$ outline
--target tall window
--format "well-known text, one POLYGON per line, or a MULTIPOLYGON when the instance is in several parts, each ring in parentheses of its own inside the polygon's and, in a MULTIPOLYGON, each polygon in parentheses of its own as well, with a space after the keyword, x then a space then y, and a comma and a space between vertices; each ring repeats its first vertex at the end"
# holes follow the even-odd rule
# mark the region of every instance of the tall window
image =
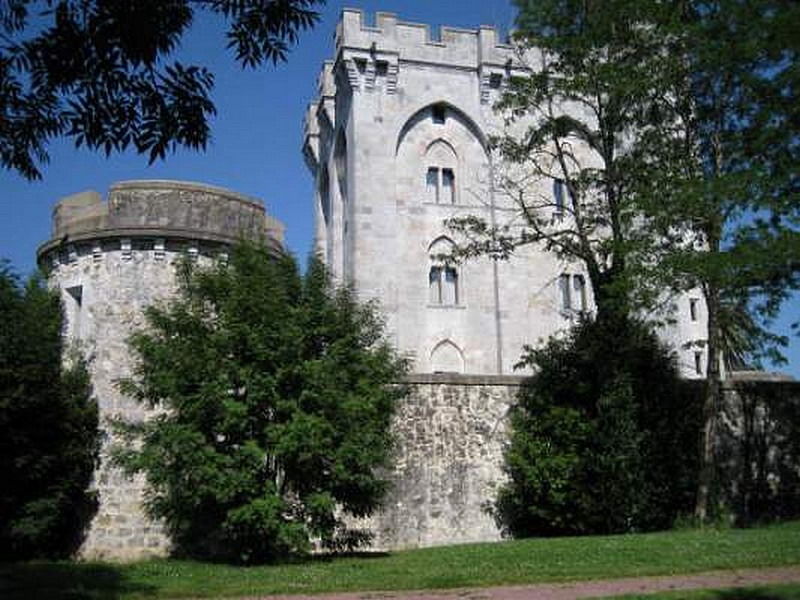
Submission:
POLYGON ((553 203, 555 207, 555 213, 560 216, 564 214, 564 202, 566 199, 568 193, 566 184, 563 179, 553 179, 553 203))
POLYGON ((561 179, 554 179, 553 184, 553 194, 555 209, 555 213, 558 215, 562 215, 564 211, 565 187, 565 182, 561 179))
POLYGON ((693 322, 698 320, 698 300, 695 298, 691 298, 689 301, 689 306, 690 318, 693 322))
POLYGON ((426 198, 428 202, 442 204, 456 204, 456 192, 455 171, 451 168, 428 167, 426 174, 426 198))
POLYGON ((429 303, 435 305, 455 305, 459 304, 459 290, 458 273, 456 269, 452 267, 438 266, 431 266, 429 273, 429 303))
POLYGON ((564 273, 559 276, 558 284, 561 309, 565 311, 576 311, 583 312, 588 309, 586 282, 584 275, 580 274, 574 274, 564 273))
POLYGON ((452 306, 459 304, 461 292, 460 288, 459 273, 455 266, 440 263, 437 256, 451 253, 454 248, 453 242, 445 237, 439 237, 429 248, 432 262, 428 273, 429 304, 433 305, 452 306))
POLYGON ((425 152, 424 161, 426 168, 425 174, 426 202, 441 204, 455 204, 457 200, 457 189, 456 172, 458 164, 458 157, 452 144, 441 137, 430 143, 425 152))
POLYGON ((453 169, 444 168, 442 171, 442 194, 440 194, 441 202, 446 203, 455 204, 455 175, 453 169))
POLYGON ((438 203, 439 191, 439 168, 431 167, 427 169, 426 180, 426 201, 433 203, 438 203))
POLYGON ((561 306, 562 310, 571 310, 572 306, 570 284, 570 274, 562 274, 559 278, 559 288, 561 300, 561 306))
POLYGON ((586 291, 586 286, 585 277, 579 274, 577 275, 573 275, 573 286, 574 296, 573 303, 576 310, 583 312, 587 310, 586 291))

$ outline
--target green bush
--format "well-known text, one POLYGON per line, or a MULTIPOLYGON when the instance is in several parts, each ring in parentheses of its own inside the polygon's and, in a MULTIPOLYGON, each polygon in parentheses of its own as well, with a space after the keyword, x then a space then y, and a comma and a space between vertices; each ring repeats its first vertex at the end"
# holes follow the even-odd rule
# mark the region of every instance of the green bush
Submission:
POLYGON ((500 490, 494 506, 497 522, 506 533, 516 536, 610 533, 668 528, 678 514, 689 510, 693 502, 700 418, 698 398, 678 377, 673 357, 644 323, 628 319, 601 322, 584 320, 564 338, 552 339, 541 349, 528 349, 522 363, 534 368, 536 374, 523 386, 511 414, 512 436, 505 457, 509 482, 500 490))
POLYGON ((376 473, 390 464, 390 423, 401 387, 386 385, 401 380, 405 367, 383 338, 383 325, 372 305, 359 305, 349 289, 334 289, 322 264, 314 259, 302 278, 292 258, 272 258, 266 249, 245 245, 233 250, 228 265, 206 270, 185 266, 180 295, 168 305, 148 310, 148 328, 134 335, 130 343, 139 359, 134 378, 124 383, 124 390, 148 405, 163 410, 147 422, 120 424, 128 443, 118 451, 118 462, 130 472, 145 472, 150 486, 146 505, 151 516, 164 520, 179 553, 193 557, 249 563, 265 561, 308 550, 312 538, 329 548, 351 548, 369 540, 364 532, 346 528, 342 516, 366 517, 378 507, 387 483, 376 473))
POLYGON ((91 395, 90 381, 86 366, 77 355, 64 361, 62 334, 63 319, 58 296, 48 291, 37 276, 23 286, 5 265, 0 265, 0 473, 4 474, 0 494, 0 560, 22 560, 34 558, 66 558, 79 548, 85 529, 97 509, 96 495, 88 489, 98 459, 100 438, 97 406, 91 395))

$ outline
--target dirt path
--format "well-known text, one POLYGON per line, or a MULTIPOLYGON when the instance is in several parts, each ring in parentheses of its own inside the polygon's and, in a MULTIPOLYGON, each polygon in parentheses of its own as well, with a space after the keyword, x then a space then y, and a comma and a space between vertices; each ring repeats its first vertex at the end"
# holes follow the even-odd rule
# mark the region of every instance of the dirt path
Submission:
POLYGON ((260 600, 477 600, 570 600, 584 598, 696 589, 717 589, 800 582, 800 565, 790 567, 731 571, 721 571, 689 575, 632 578, 523 586, 427 591, 397 592, 368 592, 311 596, 260 596, 260 600))

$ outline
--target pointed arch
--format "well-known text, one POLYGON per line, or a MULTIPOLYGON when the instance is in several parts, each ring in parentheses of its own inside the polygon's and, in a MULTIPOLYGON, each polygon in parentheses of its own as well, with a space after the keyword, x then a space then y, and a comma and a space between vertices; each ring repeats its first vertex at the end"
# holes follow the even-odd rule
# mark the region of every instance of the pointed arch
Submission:
POLYGON ((455 119, 465 127, 478 141, 486 154, 489 155, 489 146, 487 137, 474 119, 461 109, 446 101, 439 101, 428 104, 417 110, 408 117, 400 129, 397 139, 395 153, 397 154, 404 140, 408 133, 424 120, 433 118, 434 112, 439 110, 444 109, 449 116, 455 119))
POLYGON ((442 259, 438 256, 451 254, 456 247, 455 243, 447 236, 442 235, 432 241, 428 248, 430 259, 428 273, 428 298, 429 306, 457 306, 462 304, 462 284, 460 280, 460 272, 456 265, 442 259))
POLYGON ((456 244, 451 238, 446 235, 440 235, 432 241, 428 246, 428 250, 429 254, 438 254, 446 252, 456 248, 456 244))
POLYGON ((444 339, 437 343, 431 351, 430 362, 432 372, 449 373, 465 373, 465 364, 463 352, 451 339, 444 339))
POLYGON ((451 142, 441 137, 439 137, 430 142, 426 148, 425 153, 426 157, 443 162, 451 162, 452 164, 456 164, 458 159, 458 154, 451 142))

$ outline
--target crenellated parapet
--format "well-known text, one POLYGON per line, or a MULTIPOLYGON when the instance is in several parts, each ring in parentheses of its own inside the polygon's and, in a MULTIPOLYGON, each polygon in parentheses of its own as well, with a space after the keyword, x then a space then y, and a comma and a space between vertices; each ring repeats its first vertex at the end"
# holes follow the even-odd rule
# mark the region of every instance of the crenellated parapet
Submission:
MULTIPOLYGON (((318 78, 317 97, 305 117, 304 146, 307 161, 318 150, 319 130, 328 126, 335 130, 336 122, 335 106, 337 93, 343 91, 352 94, 395 96, 402 87, 404 68, 438 68, 473 73, 478 82, 480 104, 488 105, 497 100, 511 76, 524 74, 528 72, 515 47, 501 41, 499 32, 494 27, 482 26, 477 29, 464 29, 444 26, 435 31, 427 24, 400 21, 394 13, 376 12, 373 24, 369 24, 365 13, 357 9, 344 9, 335 35, 335 58, 325 63, 318 78)), ((313 169, 313 161, 308 164, 313 169)))
POLYGON ((384 57, 398 56, 403 61, 439 64, 468 69, 474 69, 481 65, 492 65, 505 68, 509 61, 516 62, 515 50, 512 45, 500 42, 497 29, 485 25, 477 29, 465 29, 442 26, 436 36, 428 24, 399 21, 395 14, 382 12, 375 13, 375 26, 367 25, 364 12, 356 9, 345 9, 336 32, 336 55, 348 55, 348 51, 355 52, 354 57, 365 51, 384 57))

